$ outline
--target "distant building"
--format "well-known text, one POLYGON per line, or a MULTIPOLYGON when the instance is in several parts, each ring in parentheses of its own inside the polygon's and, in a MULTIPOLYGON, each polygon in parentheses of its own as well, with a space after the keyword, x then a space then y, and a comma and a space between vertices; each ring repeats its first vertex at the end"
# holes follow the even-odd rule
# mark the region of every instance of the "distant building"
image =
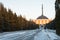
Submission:
POLYGON ((42 15, 40 16, 35 20, 32 21, 35 22, 35 23, 40 25, 41 23, 41 25, 49 23, 51 20, 47 18, 47 17, 43 15, 43 4, 42 7, 42 15))

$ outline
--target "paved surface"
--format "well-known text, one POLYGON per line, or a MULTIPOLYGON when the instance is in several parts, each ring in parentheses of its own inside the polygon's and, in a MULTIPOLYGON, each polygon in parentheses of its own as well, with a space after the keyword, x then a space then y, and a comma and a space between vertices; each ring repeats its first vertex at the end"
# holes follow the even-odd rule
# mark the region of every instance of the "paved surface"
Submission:
POLYGON ((54 30, 50 30, 46 29, 45 31, 45 29, 41 29, 40 31, 40 29, 36 29, 36 30, 23 31, 10 32, 8 32, 0 33, 0 40, 59 40, 60 37, 56 35, 54 30))

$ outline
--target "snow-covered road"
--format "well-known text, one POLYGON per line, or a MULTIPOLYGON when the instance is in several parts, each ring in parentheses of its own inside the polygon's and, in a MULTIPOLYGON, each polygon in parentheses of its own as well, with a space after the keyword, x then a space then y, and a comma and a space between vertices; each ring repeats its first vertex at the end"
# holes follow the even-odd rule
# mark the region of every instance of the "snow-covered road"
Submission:
POLYGON ((35 36, 34 40, 60 40, 59 38, 60 38, 58 35, 56 35, 54 30, 42 29, 44 30, 40 30, 42 31, 40 32, 35 36))
POLYGON ((0 33, 0 40, 54 40, 55 39, 60 40, 59 37, 60 39, 60 37, 55 34, 55 31, 46 29, 40 30, 41 29, 38 29, 34 30, 22 31, 10 32, 8 32, 0 33))
POLYGON ((33 40, 36 32, 38 31, 36 30, 30 30, 28 31, 22 31, 10 32, 0 33, 0 40, 33 40))

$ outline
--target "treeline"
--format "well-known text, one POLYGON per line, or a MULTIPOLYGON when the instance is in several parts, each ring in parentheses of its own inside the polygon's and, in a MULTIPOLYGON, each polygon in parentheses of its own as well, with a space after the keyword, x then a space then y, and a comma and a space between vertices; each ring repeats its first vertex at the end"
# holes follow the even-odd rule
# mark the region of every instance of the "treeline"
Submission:
POLYGON ((13 13, 13 11, 9 9, 8 10, 4 7, 2 3, 0 5, 0 32, 8 31, 12 31, 23 30, 35 29, 38 28, 38 25, 34 23, 34 22, 30 20, 31 21, 27 21, 25 17, 22 17, 22 15, 18 16, 15 14, 17 13, 13 13))
POLYGON ((56 31, 56 32, 59 36, 60 34, 60 0, 56 0, 55 4, 56 16, 55 20, 56 24, 55 23, 56 31))
POLYGON ((56 30, 55 24, 55 22, 56 24, 55 19, 50 22, 51 23, 46 24, 45 28, 49 29, 56 30))

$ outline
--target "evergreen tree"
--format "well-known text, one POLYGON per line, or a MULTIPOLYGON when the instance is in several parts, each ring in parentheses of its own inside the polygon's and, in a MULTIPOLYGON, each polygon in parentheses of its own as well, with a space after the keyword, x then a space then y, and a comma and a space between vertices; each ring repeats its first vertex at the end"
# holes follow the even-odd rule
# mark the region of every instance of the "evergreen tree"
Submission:
POLYGON ((55 17, 56 25, 55 23, 56 27, 56 32, 59 36, 60 34, 60 30, 59 32, 60 28, 60 5, 59 7, 60 3, 60 0, 56 0, 55 6, 56 14, 56 19, 55 17))

